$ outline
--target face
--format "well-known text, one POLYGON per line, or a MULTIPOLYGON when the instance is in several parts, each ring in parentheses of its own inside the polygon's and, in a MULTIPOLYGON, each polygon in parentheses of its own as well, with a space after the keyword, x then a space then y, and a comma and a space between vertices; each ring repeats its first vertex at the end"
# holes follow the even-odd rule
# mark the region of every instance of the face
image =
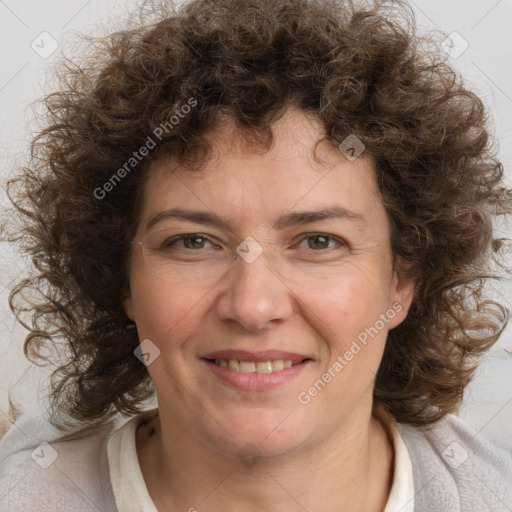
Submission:
POLYGON ((316 150, 321 162, 313 160, 313 144, 324 134, 320 123, 291 108, 273 127, 275 145, 265 154, 246 148, 228 123, 211 137, 216 153, 202 171, 185 171, 163 160, 154 166, 145 187, 140 221, 134 241, 144 240, 145 248, 134 244, 130 257, 130 290, 123 303, 128 316, 136 322, 140 340, 148 340, 161 351, 147 367, 156 388, 161 420, 177 435, 187 436, 202 446, 233 455, 249 442, 267 456, 313 446, 334 434, 366 420, 375 378, 389 331, 404 319, 412 298, 413 284, 394 272, 390 244, 390 225, 377 188, 373 162, 363 154, 352 162, 331 143, 323 141, 316 150), (202 218, 188 219, 161 214, 174 208, 207 213, 202 218), (329 211, 332 215, 297 215, 303 212, 329 211), (179 235, 195 235, 176 240, 179 235), (219 216, 224 224, 213 221, 219 216))

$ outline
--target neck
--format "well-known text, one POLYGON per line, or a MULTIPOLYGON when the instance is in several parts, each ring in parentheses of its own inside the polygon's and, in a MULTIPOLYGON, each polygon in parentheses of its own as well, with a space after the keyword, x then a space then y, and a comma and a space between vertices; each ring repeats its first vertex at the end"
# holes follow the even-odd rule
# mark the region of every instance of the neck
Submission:
POLYGON ((341 428, 320 442, 276 457, 264 457, 245 460, 245 465, 237 458, 226 456, 191 437, 161 409, 159 416, 138 430, 137 437, 137 449, 142 472, 152 499, 159 510, 200 510, 206 512, 221 510, 228 512, 254 512, 263 509, 270 512, 289 510, 320 510, 331 512, 343 510, 371 512, 380 512, 384 509, 391 488, 394 461, 392 441, 382 422, 373 415, 366 416, 366 420, 353 423, 349 428, 341 428), (162 424, 168 426, 163 432, 162 424))

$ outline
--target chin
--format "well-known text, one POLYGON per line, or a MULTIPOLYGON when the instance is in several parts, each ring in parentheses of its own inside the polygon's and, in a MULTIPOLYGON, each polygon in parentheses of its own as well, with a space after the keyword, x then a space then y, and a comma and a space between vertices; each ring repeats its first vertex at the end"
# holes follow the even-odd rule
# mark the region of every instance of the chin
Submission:
POLYGON ((309 436, 307 432, 308 428, 306 422, 301 420, 295 412, 285 411, 278 414, 273 410, 267 415, 259 409, 252 414, 243 413, 243 419, 236 419, 231 417, 225 430, 218 431, 209 439, 216 450, 224 454, 229 454, 237 458, 263 457, 268 458, 281 456, 293 451, 306 442, 309 436))

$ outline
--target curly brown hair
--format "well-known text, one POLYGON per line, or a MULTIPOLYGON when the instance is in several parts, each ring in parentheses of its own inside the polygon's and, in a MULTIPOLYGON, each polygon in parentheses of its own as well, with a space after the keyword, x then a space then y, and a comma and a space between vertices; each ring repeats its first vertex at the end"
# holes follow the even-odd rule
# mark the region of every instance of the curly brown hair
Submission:
POLYGON ((9 195, 23 224, 12 237, 32 258, 35 271, 11 290, 10 307, 29 332, 24 344, 25 356, 34 361, 53 360, 41 350, 60 341, 68 352, 51 376, 52 424, 63 430, 71 426, 70 419, 89 423, 88 430, 120 413, 133 416, 155 391, 147 369, 133 354, 140 341, 122 306, 122 297, 128 286, 128 254, 138 220, 143 185, 154 160, 171 157, 191 171, 207 161, 212 149, 206 137, 229 115, 247 140, 264 150, 272 145, 272 125, 292 105, 314 116, 324 125, 326 136, 336 145, 351 133, 357 136, 374 159, 381 193, 392 227, 391 247, 395 258, 407 262, 406 275, 417 282, 415 297, 406 319, 389 333, 373 396, 400 422, 418 426, 432 423, 457 409, 478 362, 477 357, 492 346, 509 320, 509 312, 497 302, 483 299, 484 283, 498 277, 493 261, 499 263, 505 239, 494 238, 493 218, 512 213, 512 195, 503 182, 503 168, 493 152, 483 104, 448 64, 433 35, 419 37, 415 32, 414 14, 405 2, 385 2, 363 7, 341 0, 194 0, 184 5, 163 4, 155 11, 158 17, 102 38, 79 65, 67 62, 57 71, 62 80, 59 91, 44 97, 46 126, 33 140, 31 164, 9 183, 9 195), (129 171, 125 164, 155 131, 192 99, 198 103, 171 128, 161 131, 157 145, 129 171))

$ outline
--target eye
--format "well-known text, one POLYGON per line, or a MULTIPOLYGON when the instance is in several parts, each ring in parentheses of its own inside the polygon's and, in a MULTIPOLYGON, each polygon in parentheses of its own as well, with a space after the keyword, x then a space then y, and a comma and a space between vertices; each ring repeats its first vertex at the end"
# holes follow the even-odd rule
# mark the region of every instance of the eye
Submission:
POLYGON ((201 249, 205 249, 204 244, 209 243, 213 245, 209 238, 204 235, 200 233, 194 233, 188 234, 178 235, 170 238, 164 241, 161 246, 161 249, 177 248, 180 249, 184 248, 188 250, 201 249))
POLYGON ((329 247, 329 242, 336 242, 338 245, 347 247, 347 245, 344 241, 337 237, 323 233, 307 233, 300 241, 301 243, 307 240, 308 244, 308 248, 313 249, 318 251, 315 252, 319 252, 322 250, 326 250, 333 247, 329 247))

